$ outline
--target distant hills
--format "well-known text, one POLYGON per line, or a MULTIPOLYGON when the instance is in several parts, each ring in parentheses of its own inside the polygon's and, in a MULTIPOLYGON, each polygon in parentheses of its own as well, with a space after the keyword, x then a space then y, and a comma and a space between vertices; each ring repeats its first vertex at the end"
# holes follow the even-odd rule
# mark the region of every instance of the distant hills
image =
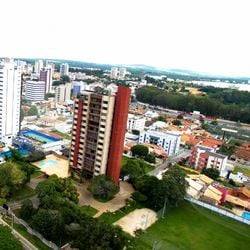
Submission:
POLYGON ((248 77, 232 77, 228 76, 214 75, 202 72, 192 71, 194 70, 178 69, 166 69, 147 65, 141 64, 103 64, 88 62, 70 60, 60 59, 55 59, 33 58, 19 58, 20 60, 24 60, 34 64, 34 61, 39 59, 52 61, 56 64, 67 63, 72 67, 77 67, 81 68, 83 67, 88 68, 92 68, 104 70, 104 71, 109 70, 114 66, 121 67, 126 67, 131 73, 144 74, 157 75, 155 76, 165 75, 170 78, 188 80, 219 80, 223 81, 227 80, 231 81, 240 82, 244 81, 247 82, 250 78, 248 77))

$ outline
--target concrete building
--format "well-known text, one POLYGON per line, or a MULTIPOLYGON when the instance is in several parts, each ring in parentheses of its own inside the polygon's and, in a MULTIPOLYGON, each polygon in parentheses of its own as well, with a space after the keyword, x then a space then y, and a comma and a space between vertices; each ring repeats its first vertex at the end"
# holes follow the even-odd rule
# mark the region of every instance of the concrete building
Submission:
POLYGON ((179 133, 169 132, 161 132, 149 130, 147 131, 141 131, 140 134, 139 140, 139 144, 147 143, 156 145, 162 147, 167 154, 169 156, 173 156, 177 154, 179 150, 180 146, 181 136, 179 133))
POLYGON ((34 73, 39 74, 41 70, 43 67, 43 60, 39 60, 35 61, 34 69, 34 73))
POLYGON ((116 67, 112 67, 111 69, 111 73, 110 77, 114 79, 117 79, 118 77, 118 68, 116 67))
POLYGON ((126 76, 126 72, 127 74, 126 69, 125 67, 121 67, 119 70, 119 79, 124 80, 126 76))
POLYGON ((73 94, 72 92, 73 97, 75 97, 83 91, 86 90, 87 84, 85 82, 79 81, 74 81, 72 82, 73 88, 73 94))
POLYGON ((71 94, 71 83, 65 83, 67 84, 62 84, 56 87, 55 92, 55 101, 59 103, 63 103, 67 100, 70 100, 71 94))
POLYGON ((136 116, 132 114, 128 114, 127 127, 127 129, 130 133, 132 130, 136 130, 140 131, 144 130, 146 118, 142 116, 136 116))
POLYGON ((226 167, 226 165, 228 157, 224 155, 216 153, 214 148, 198 145, 196 145, 192 150, 191 156, 190 156, 189 160, 189 164, 195 168, 196 169, 201 171, 204 168, 213 168, 219 170, 220 174, 221 175, 222 175, 226 167))
POLYGON ((44 101, 45 99, 45 82, 43 81, 27 81, 26 84, 26 92, 25 99, 28 101, 33 102, 37 102, 44 101))
POLYGON ((64 63, 60 65, 60 74, 61 76, 68 75, 69 75, 69 65, 66 63, 64 63))
POLYGON ((44 81, 45 83, 45 93, 50 93, 52 88, 52 68, 42 68, 40 72, 39 81, 44 81))
POLYGON ((130 89, 123 86, 119 86, 116 94, 105 93, 96 93, 88 91, 84 91, 75 101, 72 132, 72 137, 70 159, 70 167, 78 171, 85 171, 88 175, 92 176, 101 174, 105 174, 109 176, 118 184, 119 180, 121 162, 123 150, 129 104, 130 100, 130 89))
POLYGON ((21 84, 21 68, 18 66, 16 66, 14 60, 10 59, 5 59, 0 62, 0 142, 4 142, 6 146, 12 146, 12 139, 17 135, 19 131, 20 119, 20 106, 21 84))

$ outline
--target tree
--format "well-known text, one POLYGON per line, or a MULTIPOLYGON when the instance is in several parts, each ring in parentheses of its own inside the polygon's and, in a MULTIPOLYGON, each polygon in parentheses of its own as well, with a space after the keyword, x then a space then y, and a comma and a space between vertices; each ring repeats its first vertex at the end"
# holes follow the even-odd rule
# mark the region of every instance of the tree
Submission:
POLYGON ((212 168, 203 168, 202 173, 203 174, 204 174, 211 178, 215 180, 218 178, 220 173, 219 170, 212 168))
POLYGON ((102 200, 109 200, 113 198, 114 196, 119 190, 117 186, 112 180, 111 178, 105 175, 98 175, 93 178, 91 183, 88 189, 93 195, 96 198, 102 200))
POLYGON ((70 82, 70 77, 68 75, 64 75, 62 76, 61 77, 61 81, 62 81, 65 83, 63 84, 68 83, 70 82))
POLYGON ((146 161, 150 163, 155 163, 156 162, 155 155, 151 153, 150 153, 144 158, 145 160, 146 161))
POLYGON ((32 105, 28 111, 27 114, 29 116, 37 116, 38 115, 38 111, 36 106, 32 105))
POLYGON ((11 231, 8 227, 0 225, 0 249, 7 250, 22 250, 23 248, 22 244, 15 238, 11 232, 11 231))
POLYGON ((131 150, 131 151, 134 157, 135 156, 144 157, 148 155, 149 150, 148 147, 147 147, 143 145, 136 145, 132 147, 131 150))
POLYGON ((39 209, 37 213, 32 217, 32 227, 43 235, 46 239, 55 241, 58 239, 58 235, 61 235, 62 231, 62 220, 61 215, 58 211, 54 210, 51 210, 39 209))
MULTIPOLYGON (((70 179, 66 179, 60 178, 55 175, 51 175, 46 181, 42 182, 39 183, 36 188, 37 193, 38 197, 40 200, 41 206, 46 207, 51 207, 52 204, 50 204, 51 200, 55 199, 54 200, 60 207, 60 202, 64 202, 60 199, 62 198, 73 202, 77 204, 79 200, 78 199, 78 195, 77 190, 70 179)), ((56 208, 58 207, 54 207, 52 208, 56 208)))
POLYGON ((44 152, 42 151, 36 150, 38 151, 36 151, 32 153, 26 158, 28 162, 34 162, 42 160, 46 158, 44 152))
POLYGON ((218 125, 218 121, 217 120, 213 120, 213 122, 212 120, 210 124, 213 125, 218 125))
POLYGON ((182 124, 180 120, 177 119, 173 121, 172 124, 177 126, 181 126, 182 124))
POLYGON ((49 100, 47 99, 50 98, 55 97, 55 93, 46 93, 45 96, 45 100, 49 100))
POLYGON ((136 180, 135 179, 145 174, 142 167, 141 166, 139 162, 135 159, 128 159, 126 163, 122 168, 125 174, 128 175, 129 175, 130 180, 132 183, 136 180))
POLYGON ((0 165, 0 198, 4 198, 8 197, 16 191, 20 189, 21 189, 25 182, 26 178, 26 177, 25 173, 21 170, 20 169, 17 164, 10 161, 0 165))
POLYGON ((35 211, 35 209, 33 207, 32 201, 28 199, 22 202, 22 205, 20 211, 20 216, 22 219, 27 221, 28 220, 32 217, 35 211))
POLYGON ((183 119, 185 117, 181 114, 180 113, 177 117, 177 119, 183 119))
POLYGON ((156 119, 159 121, 166 122, 166 116, 161 115, 156 119))

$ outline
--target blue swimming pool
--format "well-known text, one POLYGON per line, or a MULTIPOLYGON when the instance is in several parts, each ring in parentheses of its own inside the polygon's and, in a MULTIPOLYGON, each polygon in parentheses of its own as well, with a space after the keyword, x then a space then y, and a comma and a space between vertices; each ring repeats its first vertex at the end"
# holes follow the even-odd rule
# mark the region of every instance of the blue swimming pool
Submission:
POLYGON ((29 131, 22 132, 20 133, 24 136, 28 138, 33 139, 42 143, 49 143, 59 141, 61 140, 52 136, 50 136, 34 130, 27 130, 29 131))
POLYGON ((52 167, 57 165, 58 164, 57 161, 53 160, 45 160, 37 164, 41 167, 52 167))
POLYGON ((241 216, 241 217, 245 219, 250 220, 250 212, 243 212, 241 216))

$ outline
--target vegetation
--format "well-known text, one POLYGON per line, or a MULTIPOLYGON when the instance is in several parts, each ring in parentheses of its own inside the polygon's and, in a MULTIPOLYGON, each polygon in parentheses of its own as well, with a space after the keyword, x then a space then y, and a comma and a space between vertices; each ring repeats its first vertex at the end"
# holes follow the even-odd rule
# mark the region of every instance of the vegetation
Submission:
POLYGON ((61 132, 57 130, 55 130, 51 131, 55 134, 56 134, 64 138, 64 139, 71 140, 71 136, 69 134, 61 132))
POLYGON ((233 98, 234 102, 229 101, 230 91, 226 94, 221 95, 220 97, 212 95, 204 96, 196 96, 191 94, 183 95, 179 93, 176 93, 165 91, 156 87, 152 87, 146 86, 136 90, 136 94, 138 101, 167 108, 190 112, 194 110, 199 110, 202 114, 210 116, 218 117, 222 117, 229 120, 245 122, 246 123, 250 123, 250 104, 249 98, 250 94, 248 93, 241 94, 245 91, 232 91, 236 94, 233 94, 235 98, 233 98), (239 95, 239 97, 236 101, 236 95, 239 95))
POLYGON ((172 124, 178 126, 182 126, 182 124, 180 120, 177 119, 173 121, 172 124))
POLYGON ((23 248, 21 243, 12 235, 11 231, 8 227, 0 225, 0 249, 9 250, 22 250, 23 248))
POLYGON ((223 144, 220 149, 219 152, 226 155, 230 156, 234 154, 237 148, 235 145, 229 144, 223 144))
POLYGON ((33 207, 32 201, 28 199, 22 202, 22 204, 21 208, 19 212, 19 216, 24 220, 28 221, 33 215, 35 211, 33 207))
POLYGON ((157 211, 163 207, 165 202, 167 208, 174 207, 178 206, 184 199, 186 193, 186 189, 187 185, 185 178, 185 173, 175 166, 173 166, 167 171, 161 180, 154 176, 145 175, 137 179, 134 184, 135 187, 138 192, 137 196, 134 195, 133 198, 140 202, 142 202, 145 206, 157 211), (141 194, 141 196, 138 195, 141 194))
POLYGON ((244 174, 245 175, 249 176, 250 178, 250 169, 245 167, 236 166, 233 171, 234 174, 237 174, 237 172, 240 172, 244 174))
POLYGON ((49 100, 47 99, 50 98, 55 97, 55 93, 46 93, 45 96, 45 100, 49 100))
POLYGON ((137 144, 139 145, 134 145, 131 149, 132 154, 133 156, 144 157, 148 155, 149 151, 148 147, 144 146, 145 145, 141 145, 137 144))
POLYGON ((233 250, 235 249, 248 250, 250 242, 249 230, 249 226, 224 216, 222 216, 204 208, 185 202, 177 208, 169 210, 165 218, 159 220, 137 238, 136 242, 137 244, 135 249, 142 250, 150 250, 155 243, 155 249, 166 249, 201 250, 219 249, 222 250, 233 250))
POLYGON ((119 190, 119 189, 115 183, 113 182, 111 178, 105 175, 98 175, 93 178, 91 183, 88 188, 88 189, 93 195, 97 200, 106 202, 107 201, 112 199, 119 190))
POLYGON ((93 217, 98 211, 98 210, 88 205, 84 206, 82 206, 81 209, 82 212, 89 216, 93 217))
POLYGON ((26 158, 28 162, 34 162, 42 160, 46 158, 44 152, 42 151, 38 151, 38 150, 32 153, 26 158))
POLYGON ((215 180, 218 178, 220 173, 219 170, 212 168, 203 168, 202 173, 203 174, 204 174, 211 178, 215 180))
POLYGON ((35 190, 30 187, 26 185, 24 186, 20 189, 13 193, 8 199, 8 201, 17 201, 29 198, 35 195, 36 194, 35 190))
POLYGON ((38 114, 38 110, 36 106, 32 105, 28 111, 27 114, 27 116, 37 116, 38 114))

